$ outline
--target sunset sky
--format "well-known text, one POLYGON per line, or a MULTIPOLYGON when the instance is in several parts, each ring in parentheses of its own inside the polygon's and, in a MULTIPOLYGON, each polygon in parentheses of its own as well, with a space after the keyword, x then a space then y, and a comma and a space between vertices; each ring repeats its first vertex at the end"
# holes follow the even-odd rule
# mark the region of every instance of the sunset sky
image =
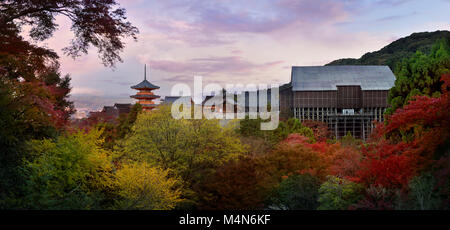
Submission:
POLYGON ((288 83, 290 76, 290 67, 294 65, 322 65, 336 59, 349 57, 358 58, 366 52, 375 51, 395 40, 415 32, 443 30, 450 30, 450 0, 375 0, 371 1, 351 0, 242 0, 192 1, 170 0, 151 1, 145 0, 119 0, 120 5, 127 9, 128 19, 141 30, 136 43, 129 39, 122 55, 124 63, 118 63, 115 69, 104 67, 100 62, 95 49, 91 49, 89 54, 74 60, 63 55, 61 49, 69 44, 72 35, 69 20, 58 16, 59 29, 51 39, 45 41, 46 45, 61 54, 62 71, 71 75, 73 88, 72 94, 78 108, 95 109, 116 102, 133 102, 129 97, 134 92, 129 87, 142 81, 144 64, 147 64, 147 76, 149 81, 161 87, 157 93, 163 96, 170 94, 171 86, 181 82, 192 84, 194 74, 202 76, 206 82, 224 83, 281 83, 288 83))

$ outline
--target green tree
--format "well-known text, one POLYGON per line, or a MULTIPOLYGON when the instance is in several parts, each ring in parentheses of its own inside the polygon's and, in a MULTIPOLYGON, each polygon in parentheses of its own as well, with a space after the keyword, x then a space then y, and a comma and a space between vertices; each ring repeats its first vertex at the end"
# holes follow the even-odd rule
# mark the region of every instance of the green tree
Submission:
POLYGON ((231 127, 221 127, 218 120, 209 120, 205 119, 195 120, 186 120, 182 119, 178 120, 172 118, 170 107, 166 106, 161 106, 156 110, 139 114, 131 132, 120 144, 123 148, 119 150, 116 156, 116 160, 125 160, 141 162, 146 162, 153 167, 159 167, 165 170, 171 169, 171 176, 180 177, 185 184, 183 192, 183 196, 192 198, 196 196, 192 188, 194 184, 199 183, 212 173, 217 167, 230 160, 235 159, 239 156, 244 153, 244 149, 231 127))
POLYGON ((109 150, 113 150, 116 145, 118 141, 126 137, 126 135, 130 133, 139 113, 142 111, 142 106, 137 103, 131 107, 130 112, 126 114, 122 114, 118 117, 116 122, 100 122, 93 125, 96 128, 103 130, 102 136, 105 141, 103 147, 109 150))
POLYGON ((308 138, 312 141, 314 141, 314 135, 313 130, 301 124, 301 122, 297 119, 295 118, 291 118, 284 122, 280 122, 278 128, 274 130, 275 137, 275 141, 276 140, 280 141, 288 137, 289 134, 295 133, 299 134, 308 138))
POLYGON ((346 135, 339 140, 342 146, 349 146, 354 147, 356 148, 362 144, 362 140, 359 140, 355 138, 352 136, 350 131, 348 131, 346 135))
POLYGON ((346 210, 351 205, 356 203, 363 198, 362 191, 363 193, 363 187, 360 185, 347 180, 343 179, 333 176, 328 176, 328 180, 321 185, 319 189, 319 196, 318 201, 320 204, 318 208, 320 210, 346 210))
POLYGON ((119 150, 118 157, 134 161, 147 162, 152 166, 158 166, 165 170, 170 169, 181 169, 175 172, 179 173, 185 169, 186 161, 188 155, 193 155, 193 128, 187 120, 175 120, 170 115, 170 111, 161 107, 160 110, 156 110, 148 113, 141 114, 137 119, 130 134, 121 143, 123 149, 119 150))
POLYGON ((295 118, 291 118, 286 121, 280 121, 278 127, 274 130, 260 130, 260 123, 264 121, 259 118, 257 119, 249 119, 247 116, 246 119, 241 120, 239 126, 238 132, 241 136, 246 137, 251 137, 254 139, 261 139, 269 145, 269 148, 273 148, 282 140, 287 139, 288 135, 293 133, 297 133, 309 138, 313 142, 315 141, 314 136, 312 129, 301 124, 299 120, 295 118))
POLYGON ((24 143, 32 139, 50 138, 54 137, 58 134, 60 125, 64 123, 64 117, 58 115, 63 114, 54 110, 51 103, 53 97, 49 91, 34 84, 19 83, 12 79, 0 77, 0 125, 2 128, 0 130, 0 179, 0 208, 14 208, 17 201, 21 200, 17 196, 23 196, 23 191, 19 188, 24 182, 25 177, 19 170, 22 162, 21 159, 26 156, 24 147, 24 143))
POLYGON ((119 123, 117 129, 117 135, 119 139, 121 139, 125 137, 131 130, 136 120, 138 115, 142 110, 142 106, 138 103, 135 103, 131 108, 129 113, 119 117, 119 123))
POLYGON ((262 121, 260 118, 256 119, 251 119, 247 116, 246 118, 240 121, 239 126, 238 132, 243 136, 250 136, 259 137, 263 137, 263 132, 260 128, 260 124, 262 121))
POLYGON ((429 173, 425 173, 415 177, 409 182, 410 192, 410 197, 412 201, 411 205, 412 205, 411 209, 422 210, 428 210, 439 209, 441 202, 439 198, 439 195, 436 189, 436 181, 433 176, 429 173))
POLYGON ((431 53, 427 55, 419 51, 410 58, 404 59, 395 71, 396 79, 394 87, 390 89, 388 100, 391 106, 386 112, 388 114, 393 114, 395 110, 402 107, 408 103, 414 95, 424 95, 436 97, 440 95, 442 83, 440 80, 442 75, 445 74, 450 73, 450 39, 442 39, 433 46, 431 53))
POLYGON ((25 198, 25 202, 24 207, 34 209, 87 209, 98 208, 102 199, 102 192, 109 189, 111 182, 111 165, 109 157, 101 147, 102 141, 99 137, 101 132, 97 130, 93 130, 87 134, 81 132, 66 136, 60 136, 55 141, 48 139, 31 141, 27 143, 29 155, 24 163, 24 172, 27 178, 26 187, 27 194, 25 198))
POLYGON ((297 174, 288 177, 282 181, 279 185, 274 191, 272 196, 270 198, 269 204, 270 202, 269 208, 273 209, 290 210, 315 210, 318 205, 317 198, 318 200, 318 190, 320 186, 320 181, 315 177, 308 174, 297 174))

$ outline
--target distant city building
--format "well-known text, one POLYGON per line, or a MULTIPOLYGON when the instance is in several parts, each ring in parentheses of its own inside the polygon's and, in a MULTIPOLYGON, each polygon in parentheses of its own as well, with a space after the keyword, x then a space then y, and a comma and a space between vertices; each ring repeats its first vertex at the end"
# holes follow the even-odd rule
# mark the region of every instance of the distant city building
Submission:
POLYGON ((387 107, 389 106, 387 100, 389 90, 394 86, 395 77, 388 66, 329 66, 297 67, 292 67, 291 82, 280 87, 280 111, 288 113, 301 121, 309 120, 326 122, 336 138, 340 138, 350 132, 353 137, 366 139, 374 128, 373 121, 383 121, 383 114, 387 107))
POLYGON ((146 65, 144 68, 144 80, 138 84, 134 86, 131 86, 131 88, 140 91, 135 95, 130 96, 130 97, 138 100, 136 103, 140 104, 142 106, 143 110, 150 110, 155 109, 156 105, 153 100, 154 100, 161 97, 155 94, 151 91, 161 88, 160 87, 153 84, 146 80, 146 65))

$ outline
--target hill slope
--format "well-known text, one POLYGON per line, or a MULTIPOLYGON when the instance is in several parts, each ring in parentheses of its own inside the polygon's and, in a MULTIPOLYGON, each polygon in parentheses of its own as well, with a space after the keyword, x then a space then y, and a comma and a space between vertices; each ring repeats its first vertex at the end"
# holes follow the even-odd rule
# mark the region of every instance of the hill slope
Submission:
POLYGON ((333 61, 325 65, 388 65, 394 72, 395 65, 404 58, 409 57, 417 51, 420 51, 428 54, 431 50, 432 46, 440 39, 445 38, 450 39, 450 31, 436 31, 434 32, 428 32, 414 33, 407 37, 402 38, 395 41, 378 51, 366 53, 362 57, 358 59, 350 58, 341 59, 333 61))

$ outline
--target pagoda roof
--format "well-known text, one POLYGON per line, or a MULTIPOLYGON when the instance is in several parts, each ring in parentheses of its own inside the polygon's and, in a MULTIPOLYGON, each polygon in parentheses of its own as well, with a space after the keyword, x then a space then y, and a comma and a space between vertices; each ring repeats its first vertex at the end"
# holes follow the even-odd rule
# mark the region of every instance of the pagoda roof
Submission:
POLYGON ((146 80, 144 80, 138 84, 134 86, 131 86, 132 89, 159 89, 160 87, 155 85, 151 83, 145 79, 146 80))
POLYGON ((140 94, 136 94, 136 95, 129 96, 132 98, 142 98, 146 99, 144 98, 153 99, 160 98, 160 96, 158 95, 140 94))

